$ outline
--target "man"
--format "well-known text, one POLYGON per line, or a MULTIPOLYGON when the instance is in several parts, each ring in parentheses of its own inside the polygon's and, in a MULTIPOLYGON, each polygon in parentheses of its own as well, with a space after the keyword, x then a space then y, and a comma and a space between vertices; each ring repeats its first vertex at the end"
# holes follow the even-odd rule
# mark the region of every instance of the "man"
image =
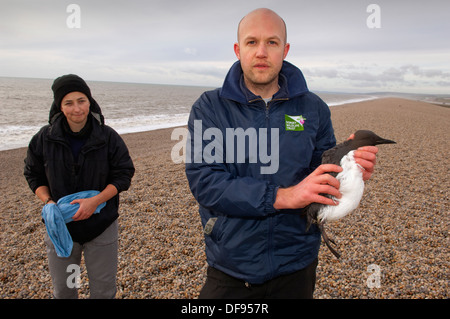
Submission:
MULTIPOLYGON (((313 202, 336 205, 332 200, 319 194, 330 194, 340 199, 339 182, 328 172, 341 172, 341 167, 334 165, 320 165, 322 153, 336 144, 328 106, 319 98, 307 89, 306 83, 300 70, 284 60, 288 53, 290 46, 287 42, 285 22, 274 12, 267 9, 256 9, 243 18, 238 26, 238 42, 233 47, 239 61, 234 64, 227 75, 222 88, 204 93, 192 107, 189 122, 191 160, 186 163, 186 174, 193 194, 199 203, 202 223, 204 227, 207 260, 209 265, 205 285, 200 293, 200 298, 313 298, 318 253, 321 239, 318 229, 314 226, 306 232, 306 220, 302 209, 313 202), (257 140, 259 153, 253 147, 257 140), (269 152, 272 167, 268 167, 269 152), (291 118, 296 118, 297 123, 292 123, 291 118)), ((366 147, 356 152, 355 159, 365 169, 363 179, 369 179, 375 166, 377 147, 366 147)))

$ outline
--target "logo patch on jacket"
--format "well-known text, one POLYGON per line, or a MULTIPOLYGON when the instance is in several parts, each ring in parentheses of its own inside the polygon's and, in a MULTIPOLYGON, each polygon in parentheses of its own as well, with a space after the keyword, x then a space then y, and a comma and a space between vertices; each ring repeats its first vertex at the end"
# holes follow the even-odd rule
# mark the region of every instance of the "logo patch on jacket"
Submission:
POLYGON ((295 116, 285 114, 285 127, 286 131, 303 131, 304 129, 304 124, 306 120, 307 119, 302 116, 303 115, 295 116))

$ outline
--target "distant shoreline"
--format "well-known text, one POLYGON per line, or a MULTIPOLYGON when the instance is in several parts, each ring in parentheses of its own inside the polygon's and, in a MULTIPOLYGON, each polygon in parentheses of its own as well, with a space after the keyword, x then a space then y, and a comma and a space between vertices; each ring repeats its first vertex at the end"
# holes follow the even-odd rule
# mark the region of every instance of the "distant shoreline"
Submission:
MULTIPOLYGON (((173 128, 184 126, 180 121, 179 123, 161 124, 156 124, 145 127, 146 126, 141 127, 137 126, 135 127, 116 129, 120 135, 149 132, 155 131, 163 129, 175 129, 173 128)), ((388 97, 378 96, 372 96, 374 97, 351 98, 342 102, 336 102, 332 101, 328 103, 330 109, 347 105, 352 104, 376 100, 390 98, 398 98, 387 96, 388 97)), ((448 108, 450 107, 450 103, 443 103, 439 101, 437 102, 429 100, 419 100, 400 97, 403 99, 414 101, 418 101, 428 103, 430 104, 448 108)), ((2 151, 18 149, 25 147, 27 147, 28 141, 24 142, 17 142, 16 146, 9 147, 4 145, 0 148, 0 152, 2 151)), ((110 120, 106 119, 106 124, 114 128, 114 121, 121 121, 116 119, 114 120, 110 120)), ((174 116, 184 116, 184 114, 174 114, 174 116)), ((357 93, 353 94, 347 93, 342 93, 343 95, 347 94, 354 95, 358 95, 357 93)), ((369 96, 371 94, 366 94, 360 93, 363 95, 369 96)), ((441 97, 437 96, 436 99, 442 99, 441 97)), ((36 132, 37 132, 39 128, 36 128, 36 132)), ((341 94, 340 92, 335 94, 341 94)), ((324 93, 329 93, 327 92, 321 92, 324 93)), ((31 139, 31 135, 29 138, 31 139)), ((450 101, 450 94, 449 99, 450 101)), ((187 126, 187 119, 186 124, 187 126)))

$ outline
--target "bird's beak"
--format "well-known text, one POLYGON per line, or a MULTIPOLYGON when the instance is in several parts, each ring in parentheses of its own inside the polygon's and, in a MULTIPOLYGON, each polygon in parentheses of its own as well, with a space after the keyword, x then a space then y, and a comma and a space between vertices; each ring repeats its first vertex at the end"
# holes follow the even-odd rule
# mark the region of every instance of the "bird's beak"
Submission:
POLYGON ((376 144, 396 144, 396 142, 395 141, 381 138, 382 139, 377 140, 376 144))

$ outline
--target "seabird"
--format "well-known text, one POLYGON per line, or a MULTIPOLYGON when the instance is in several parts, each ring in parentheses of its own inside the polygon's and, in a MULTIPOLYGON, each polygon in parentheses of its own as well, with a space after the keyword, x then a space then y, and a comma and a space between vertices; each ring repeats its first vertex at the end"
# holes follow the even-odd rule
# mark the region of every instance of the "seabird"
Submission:
POLYGON ((354 150, 363 146, 373 146, 381 144, 395 144, 395 141, 382 138, 371 131, 367 130, 359 130, 354 134, 354 138, 346 141, 337 145, 333 148, 324 152, 322 156, 322 164, 331 164, 340 165, 344 170, 339 173, 328 173, 336 178, 340 183, 339 191, 343 196, 339 199, 329 195, 322 194, 324 196, 331 197, 333 201, 338 202, 337 206, 313 203, 306 207, 307 231, 312 223, 316 223, 320 230, 325 243, 332 253, 339 259, 340 255, 331 245, 330 242, 336 245, 334 241, 327 236, 324 227, 325 221, 330 221, 337 220, 349 214, 357 208, 362 197, 364 189, 364 182, 362 176, 362 172, 363 168, 354 161, 354 150))

